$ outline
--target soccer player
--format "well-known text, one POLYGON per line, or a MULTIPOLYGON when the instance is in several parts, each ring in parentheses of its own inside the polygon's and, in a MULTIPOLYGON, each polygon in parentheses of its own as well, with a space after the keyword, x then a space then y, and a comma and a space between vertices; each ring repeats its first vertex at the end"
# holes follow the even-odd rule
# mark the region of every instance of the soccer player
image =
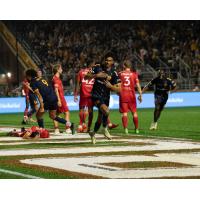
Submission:
POLYGON ((95 134, 99 129, 101 125, 101 123, 103 124, 104 132, 104 136, 108 139, 110 140, 111 138, 110 134, 107 127, 107 122, 109 114, 109 110, 110 90, 119 92, 120 88, 120 80, 117 73, 114 69, 113 64, 114 66, 114 61, 112 57, 108 56, 106 59, 105 65, 101 65, 93 67, 88 73, 85 77, 86 81, 88 78, 88 80, 95 79, 94 85, 92 91, 92 100, 94 104, 98 109, 98 117, 94 127, 94 131, 90 133, 91 140, 94 145, 96 142, 95 134))
MULTIPOLYGON (((59 117, 59 114, 64 113, 66 122, 67 121, 70 121, 70 117, 69 110, 67 103, 64 96, 64 91, 62 82, 60 78, 61 75, 63 71, 62 66, 59 64, 57 64, 53 66, 53 73, 54 75, 52 81, 53 87, 54 89, 58 100, 57 105, 58 105, 57 110, 57 114, 59 117)), ((58 123, 55 119, 54 122, 55 134, 59 134, 60 133, 58 123)), ((71 130, 70 127, 66 126, 66 133, 67 133, 71 134, 71 130)))
POLYGON ((89 66, 84 68, 79 71, 77 77, 75 90, 74 95, 74 101, 77 102, 78 100, 78 93, 80 93, 79 108, 79 116, 80 122, 78 128, 78 132, 89 132, 92 123, 93 115, 93 107, 94 105, 91 98, 91 93, 94 83, 94 79, 86 80, 85 81, 85 76, 95 64, 95 62, 91 60, 89 66), (89 114, 88 119, 88 124, 86 127, 86 119, 88 114, 89 114))
POLYGON ((164 108, 165 104, 167 103, 169 91, 173 90, 176 88, 176 84, 174 81, 167 77, 167 75, 165 71, 161 69, 158 73, 158 76, 152 80, 143 88, 142 92, 145 92, 149 87, 154 86, 154 91, 155 105, 154 116, 154 120, 151 125, 150 128, 150 130, 156 130, 157 128, 157 124, 158 120, 160 117, 161 113, 164 108))
POLYGON ((25 124, 29 121, 27 120, 34 121, 31 117, 38 109, 38 104, 37 99, 35 95, 30 87, 30 85, 29 81, 25 78, 23 82, 22 83, 22 91, 25 96, 25 100, 26 106, 24 112, 24 117, 22 123, 23 124, 25 124), (29 112, 29 105, 31 109, 29 112))
POLYGON ((53 120, 59 121, 58 122, 66 125, 66 126, 71 128, 72 134, 74 134, 74 124, 56 115, 58 100, 55 92, 52 86, 48 84, 48 82, 44 79, 41 77, 38 78, 37 75, 37 71, 33 69, 30 69, 26 71, 26 75, 27 79, 30 81, 30 86, 35 94, 36 94, 40 104, 40 106, 37 113, 36 114, 37 121, 40 128, 44 128, 43 113, 44 115, 45 110, 48 110, 49 112, 49 117, 53 120))
POLYGON ((132 65, 131 61, 127 60, 125 60, 123 64, 123 68, 124 70, 119 73, 119 76, 121 80, 121 89, 119 95, 119 99, 120 111, 122 114, 122 121, 124 129, 126 134, 128 134, 128 112, 131 111, 133 117, 133 121, 135 126, 135 133, 139 134, 138 123, 138 118, 136 106, 135 86, 136 86, 139 93, 138 99, 141 104, 142 100, 142 93, 139 81, 138 76, 136 72, 131 71, 132 65))

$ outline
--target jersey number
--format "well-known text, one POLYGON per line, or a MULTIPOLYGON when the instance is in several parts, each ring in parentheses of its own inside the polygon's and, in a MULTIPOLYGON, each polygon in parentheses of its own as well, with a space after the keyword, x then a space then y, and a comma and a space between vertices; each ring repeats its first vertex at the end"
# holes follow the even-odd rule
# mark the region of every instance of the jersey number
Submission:
POLYGON ((48 84, 46 80, 42 79, 42 83, 48 87, 48 84))
POLYGON ((82 82, 87 84, 88 85, 93 85, 94 83, 94 79, 89 80, 85 80, 83 77, 82 82))
POLYGON ((130 77, 128 76, 123 77, 125 78, 124 86, 129 86, 130 84, 130 77))

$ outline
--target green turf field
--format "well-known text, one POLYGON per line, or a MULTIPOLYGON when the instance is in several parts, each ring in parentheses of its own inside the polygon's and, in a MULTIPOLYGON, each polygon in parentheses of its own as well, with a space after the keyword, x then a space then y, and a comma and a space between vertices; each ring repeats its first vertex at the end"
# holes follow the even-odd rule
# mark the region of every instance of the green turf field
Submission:
MULTIPOLYGON (((138 109, 139 120, 140 132, 141 135, 150 136, 169 137, 180 138, 184 138, 196 140, 200 140, 200 107, 191 107, 189 108, 166 108, 163 112, 161 116, 160 120, 158 124, 158 130, 154 131, 149 131, 149 127, 153 118, 153 109, 138 109)), ((0 126, 21 126, 21 122, 23 115, 22 113, 18 114, 0 114, 0 126)), ((112 110, 110 117, 112 122, 121 125, 115 129, 110 132, 113 134, 123 134, 123 130, 120 113, 116 110, 112 110)), ((78 126, 79 119, 78 112, 71 112, 71 120, 78 126)), ((45 116, 45 126, 48 128, 53 128, 53 124, 49 118, 47 113, 45 116)), ((129 115, 129 130, 130 134, 134 132, 134 128, 131 116, 129 115)), ((97 116, 96 110, 94 116, 94 122, 97 116)), ((34 123, 27 125, 35 125, 34 123)), ((64 129, 63 125, 60 126, 64 129)))

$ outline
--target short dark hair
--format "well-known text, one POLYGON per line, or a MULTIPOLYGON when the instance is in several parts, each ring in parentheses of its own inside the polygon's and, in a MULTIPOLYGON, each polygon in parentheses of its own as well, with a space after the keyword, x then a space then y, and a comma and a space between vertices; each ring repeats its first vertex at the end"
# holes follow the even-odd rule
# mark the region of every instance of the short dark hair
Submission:
POLYGON ((34 69, 28 69, 26 72, 26 76, 30 76, 29 77, 33 78, 37 77, 37 71, 34 69))

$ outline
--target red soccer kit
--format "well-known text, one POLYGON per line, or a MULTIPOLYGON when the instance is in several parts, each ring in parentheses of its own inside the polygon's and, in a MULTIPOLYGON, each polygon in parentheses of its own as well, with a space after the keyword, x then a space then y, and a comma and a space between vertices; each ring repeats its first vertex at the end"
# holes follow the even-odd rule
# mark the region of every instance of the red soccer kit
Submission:
POLYGON ((121 72, 120 71, 119 76, 121 80, 121 91, 119 95, 120 107, 120 111, 121 113, 125 113, 129 111, 134 112, 136 112, 136 104, 135 87, 136 83, 138 83, 139 82, 137 73, 129 70, 125 70, 121 72))
POLYGON ((60 78, 59 78, 55 75, 54 74, 52 81, 53 86, 54 90, 56 87, 58 90, 59 95, 61 103, 61 107, 58 107, 57 112, 60 113, 66 112, 69 111, 67 103, 64 96, 64 91, 62 82, 60 78))
POLYGON ((77 77, 77 81, 79 82, 80 86, 80 96, 79 107, 92 107, 93 105, 93 103, 91 97, 91 93, 94 83, 94 79, 88 80, 86 80, 84 79, 85 75, 91 70, 88 68, 84 68, 86 69, 81 69, 78 74, 77 77))
POLYGON ((28 80, 26 79, 25 78, 22 84, 23 85, 23 89, 25 96, 26 99, 29 100, 29 87, 28 89, 27 84, 29 84, 28 80))

